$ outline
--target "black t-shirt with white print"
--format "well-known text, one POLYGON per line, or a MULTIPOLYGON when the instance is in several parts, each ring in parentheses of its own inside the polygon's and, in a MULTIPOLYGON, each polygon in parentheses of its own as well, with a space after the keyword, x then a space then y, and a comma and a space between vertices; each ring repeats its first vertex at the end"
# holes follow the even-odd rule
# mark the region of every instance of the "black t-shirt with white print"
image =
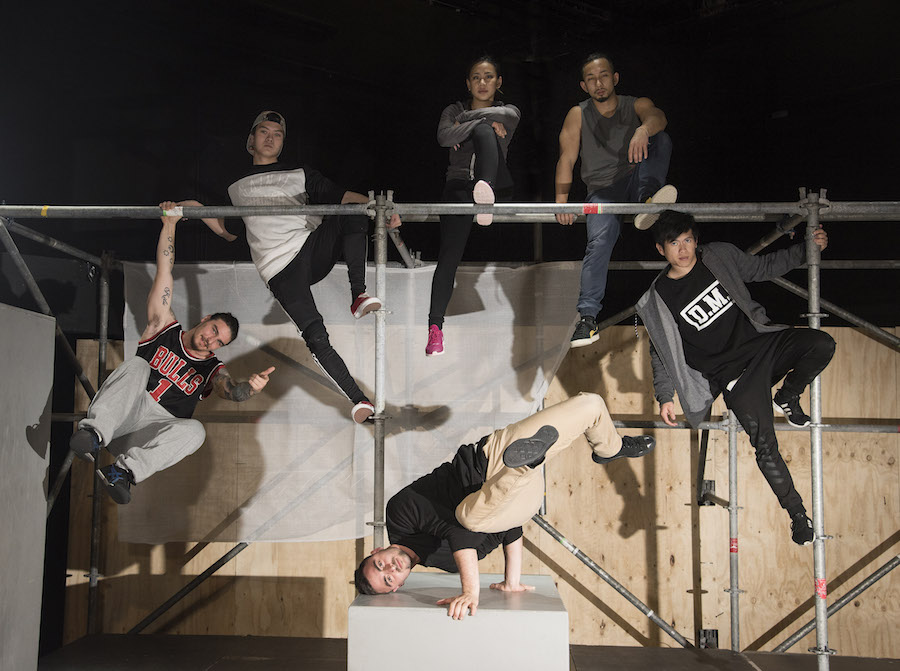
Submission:
POLYGON ((481 488, 485 480, 488 461, 482 449, 486 437, 478 443, 461 446, 452 461, 443 464, 404 488, 389 500, 386 509, 386 524, 390 541, 410 548, 419 556, 421 565, 443 569, 448 572, 459 572, 452 554, 457 550, 475 548, 479 561, 501 544, 508 545, 522 536, 522 526, 498 533, 473 532, 463 527, 456 518, 455 510, 465 497, 481 488))
POLYGON ((747 317, 733 302, 727 291, 699 259, 687 275, 676 280, 664 275, 657 280, 656 289, 674 317, 681 335, 687 364, 721 387, 739 376, 758 350, 757 339, 764 335, 757 332, 747 317))

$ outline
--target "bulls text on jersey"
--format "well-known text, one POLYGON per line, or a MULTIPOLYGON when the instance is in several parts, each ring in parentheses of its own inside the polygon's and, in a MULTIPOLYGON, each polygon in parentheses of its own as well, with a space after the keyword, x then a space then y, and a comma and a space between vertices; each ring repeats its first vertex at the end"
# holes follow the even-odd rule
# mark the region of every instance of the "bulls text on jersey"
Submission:
POLYGON ((163 377, 155 388, 149 393, 158 403, 163 393, 174 384, 188 396, 194 393, 199 385, 204 382, 204 376, 198 373, 194 367, 190 367, 181 375, 180 371, 189 364, 180 355, 159 344, 154 355, 149 362, 150 367, 158 372, 163 377))

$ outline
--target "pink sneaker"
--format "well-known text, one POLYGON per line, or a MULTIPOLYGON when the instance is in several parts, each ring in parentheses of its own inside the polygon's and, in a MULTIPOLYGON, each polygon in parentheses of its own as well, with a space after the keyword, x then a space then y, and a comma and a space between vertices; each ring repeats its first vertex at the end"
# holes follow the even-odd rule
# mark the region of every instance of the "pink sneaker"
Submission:
POLYGON ((354 421, 359 424, 363 423, 375 413, 374 406, 368 401, 362 401, 353 406, 351 412, 351 416, 354 421))
MULTIPOLYGON (((473 190, 473 199, 476 204, 494 204, 495 200, 495 196, 492 187, 485 180, 480 180, 475 183, 473 190)), ((492 224, 492 214, 486 213, 476 214, 476 221, 479 225, 486 226, 492 224)))
POLYGON ((358 319, 370 312, 382 308, 382 303, 378 297, 370 297, 367 293, 363 292, 358 295, 352 304, 350 309, 353 316, 358 319))
POLYGON ((443 338, 442 330, 436 325, 430 325, 428 336, 428 341, 425 352, 427 357, 441 355, 444 353, 443 338))

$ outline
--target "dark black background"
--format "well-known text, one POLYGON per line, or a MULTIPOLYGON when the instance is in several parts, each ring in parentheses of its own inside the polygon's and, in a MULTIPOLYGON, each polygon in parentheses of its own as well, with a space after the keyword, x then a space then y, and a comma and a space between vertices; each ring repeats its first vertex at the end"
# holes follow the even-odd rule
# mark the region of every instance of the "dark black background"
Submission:
MULTIPOLYGON (((384 1, 110 2, 9 2, 2 4, 3 45, 0 117, 0 199, 10 204, 144 205, 189 197, 224 204, 226 187, 249 161, 244 145, 251 121, 261 109, 276 109, 287 117, 286 157, 308 162, 353 190, 394 189, 397 201, 435 202, 439 196, 447 157, 434 138, 442 107, 465 95, 466 66, 485 51, 503 63, 504 98, 522 108, 523 119, 509 153, 519 201, 552 201, 558 133, 567 110, 584 97, 578 85, 580 60, 593 50, 610 52, 620 74, 619 93, 648 96, 666 112, 675 149, 669 176, 684 202, 795 201, 798 187, 825 188, 835 201, 897 200, 899 62, 895 47, 900 4, 889 0, 660 0, 384 1)), ((49 301, 70 335, 92 335, 97 321, 89 306, 97 286, 85 263, 36 259, 59 256, 47 248, 16 238, 46 290, 49 301)), ((23 220, 19 221, 94 254, 110 249, 120 259, 152 260, 158 231, 157 220, 23 220)), ((835 270, 823 273, 822 296, 887 327, 897 325, 896 271, 835 270)), ((896 223, 829 223, 830 244, 825 259, 896 259, 896 223)), ((534 259, 530 226, 498 225, 473 232, 466 260, 525 261, 534 259)), ((240 222, 228 222, 241 239, 229 245, 193 221, 179 228, 178 261, 250 259, 240 222)), ((580 260, 585 246, 584 226, 543 225, 544 260, 580 260)), ((648 284, 652 273, 613 273, 603 318, 633 303, 648 284)), ((701 237, 749 245, 771 228, 770 224, 705 224, 701 237)), ((759 295, 777 320, 801 323, 804 301, 764 287, 759 295)), ((649 236, 626 226, 613 259, 658 259, 649 236)), ((433 225, 408 223, 401 231, 409 247, 434 261, 438 242, 433 225)), ((7 272, 0 283, 5 301, 29 306, 20 282, 7 272)), ((44 651, 58 644, 58 621, 45 614, 44 651)), ((62 616, 52 594, 45 597, 52 612, 62 616)), ((790 278, 805 284, 802 271, 790 278)))

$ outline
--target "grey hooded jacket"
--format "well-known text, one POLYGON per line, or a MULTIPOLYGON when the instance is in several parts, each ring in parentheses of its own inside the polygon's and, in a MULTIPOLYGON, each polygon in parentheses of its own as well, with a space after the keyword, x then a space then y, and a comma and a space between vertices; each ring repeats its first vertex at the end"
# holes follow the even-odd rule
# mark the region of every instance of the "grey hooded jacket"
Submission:
MULTIPOLYGON (((676 391, 689 423, 695 427, 702 421, 720 389, 713 391, 708 380, 699 372, 686 364, 682 340, 675 319, 655 288, 657 279, 669 270, 665 268, 635 306, 649 334, 651 359, 655 397, 660 404, 673 401, 676 391)), ((714 242, 698 248, 698 254, 708 269, 727 291, 734 303, 749 319, 754 328, 760 333, 784 330, 788 326, 771 323, 763 307, 752 299, 746 286, 746 282, 757 282, 776 278, 805 263, 805 245, 801 243, 782 250, 755 257, 728 243, 714 242)))
POLYGON ((516 106, 497 101, 492 106, 479 109, 469 109, 468 104, 459 101, 446 107, 442 112, 437 132, 437 138, 440 146, 449 148, 449 164, 446 175, 446 180, 470 180, 474 178, 474 144, 466 142, 477 124, 499 122, 503 124, 507 133, 505 137, 498 140, 505 161, 509 146, 521 116, 520 110, 516 106), (458 150, 452 149, 456 145, 461 145, 458 150))

